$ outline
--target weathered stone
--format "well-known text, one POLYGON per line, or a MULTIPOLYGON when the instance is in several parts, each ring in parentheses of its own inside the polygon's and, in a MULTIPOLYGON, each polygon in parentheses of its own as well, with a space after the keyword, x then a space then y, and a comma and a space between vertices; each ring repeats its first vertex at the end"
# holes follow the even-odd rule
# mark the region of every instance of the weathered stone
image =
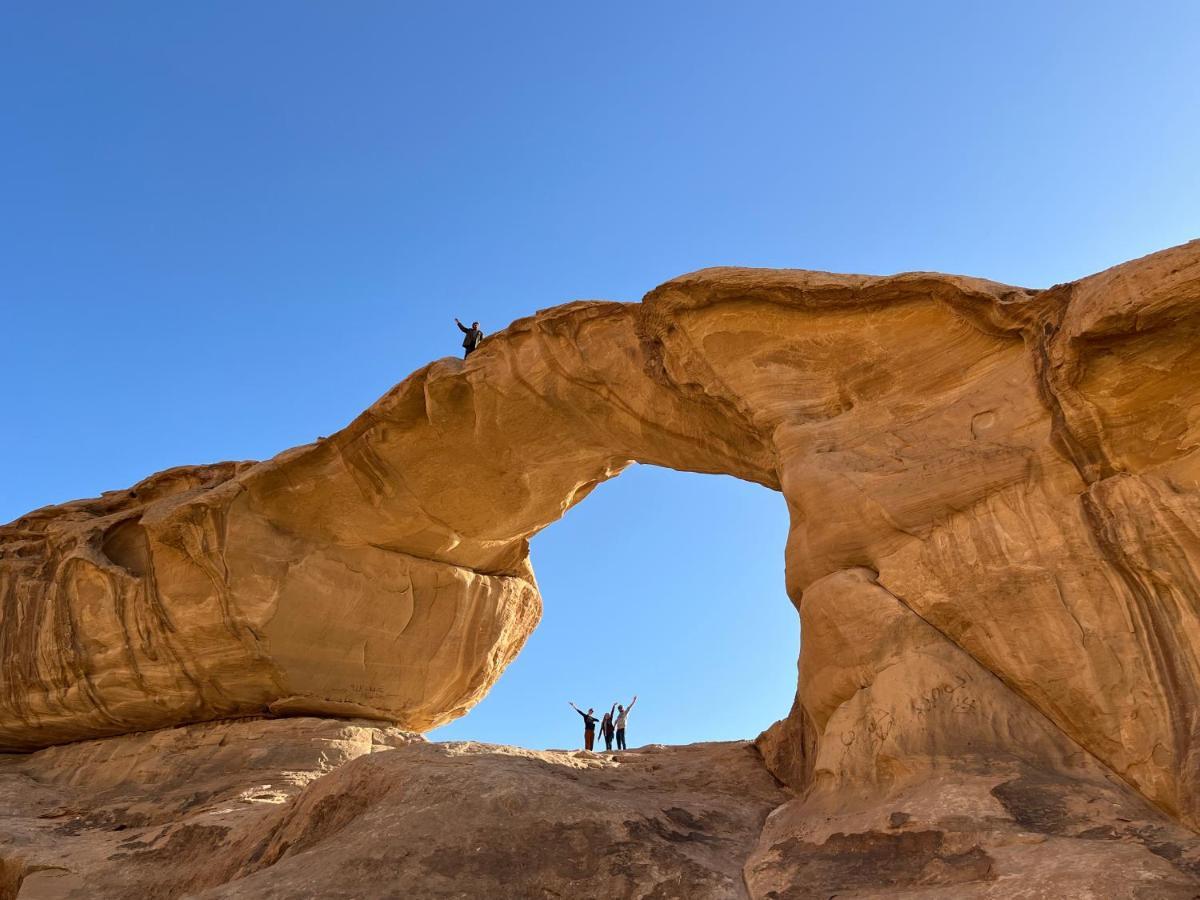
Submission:
POLYGON ((796 767, 787 722, 777 724, 758 739, 767 764, 798 788, 798 795, 773 812, 745 872, 751 896, 771 898, 886 897, 903 890, 905 897, 1006 898, 1193 898, 1200 889, 1200 838, 1162 814, 1032 706, 882 587, 873 571, 846 570, 819 580, 804 593, 805 628, 800 660, 804 728, 821 736, 814 749, 800 753, 806 765, 796 767))
POLYGON ((0 760, 0 879, 0 897, 24 900, 135 900, 146 897, 346 898, 594 896, 604 898, 823 898, 838 896, 982 897, 1191 899, 1200 888, 1200 838, 1165 817, 1118 780, 1080 766, 1071 774, 984 755, 946 768, 903 773, 888 785, 815 790, 797 798, 771 778, 751 744, 731 743, 642 748, 624 753, 533 751, 468 743, 440 745, 365 721, 295 718, 215 722, 73 744, 0 760))
POLYGON ((743 897, 742 870, 769 811, 787 798, 749 743, 642 749, 618 755, 524 750, 473 744, 434 744, 367 723, 297 718, 187 726, 152 734, 102 739, 0 760, 0 820, 6 825, 0 865, 16 874, 21 898, 246 897, 522 897, 567 895, 578 890, 599 897, 743 897))
MULTIPOLYGON (((1200 451, 1200 241, 1069 284, 1037 292, 969 278, 920 273, 877 278, 794 271, 712 269, 668 281, 637 304, 576 302, 518 321, 465 360, 440 360, 411 375, 341 432, 268 461, 169 470, 125 491, 38 511, 0 529, 0 747, 21 749, 227 716, 306 714, 371 717, 421 731, 460 715, 485 693, 537 623, 541 602, 528 561, 528 539, 631 461, 737 476, 781 491, 791 513, 785 577, 805 630, 794 710, 758 742, 771 771, 801 795, 773 818, 748 878, 787 897, 799 878, 833 886, 829 859, 915 854, 922 868, 894 875, 909 886, 979 884, 1006 871, 1007 836, 966 840, 963 821, 1004 811, 1017 783, 1067 784, 1070 797, 1140 796, 1188 827, 1200 824, 1200 451), (824 835, 811 832, 812 816, 844 809, 850 796, 863 803, 863 819, 824 835), (932 789, 971 796, 949 825, 919 802, 932 789), (773 863, 766 848, 786 845, 809 864, 773 863), (898 798, 913 820, 891 828, 898 798)), ((1099 815, 1075 841, 1129 836, 1099 815)))
POLYGON ((270 815, 316 780, 360 756, 424 739, 375 722, 301 718, 282 720, 243 720, 214 722, 58 746, 27 755, 0 756, 0 872, 12 875, 7 891, 0 879, 0 898, 99 897, 175 897, 225 878, 230 836, 257 831, 270 815))

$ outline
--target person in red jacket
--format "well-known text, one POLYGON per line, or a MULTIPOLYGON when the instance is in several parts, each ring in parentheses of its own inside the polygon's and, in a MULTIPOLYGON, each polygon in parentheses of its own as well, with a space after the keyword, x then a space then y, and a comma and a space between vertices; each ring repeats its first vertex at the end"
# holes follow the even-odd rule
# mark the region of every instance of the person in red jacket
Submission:
POLYGON ((616 704, 614 703, 609 712, 605 713, 600 723, 600 732, 605 742, 606 750, 611 751, 615 731, 614 720, 614 715, 616 704))

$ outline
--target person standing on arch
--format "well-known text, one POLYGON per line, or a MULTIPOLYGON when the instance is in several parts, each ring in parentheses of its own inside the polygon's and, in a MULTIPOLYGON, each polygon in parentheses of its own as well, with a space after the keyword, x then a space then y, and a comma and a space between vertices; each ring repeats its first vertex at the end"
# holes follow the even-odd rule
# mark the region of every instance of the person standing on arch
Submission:
POLYGON ((456 316, 455 321, 459 329, 463 332, 465 336, 462 343, 464 350, 464 359, 468 357, 473 351, 477 349, 484 336, 478 321, 473 322, 470 328, 467 328, 456 316))
POLYGON ((628 706, 617 705, 618 713, 615 720, 616 735, 618 750, 623 750, 627 749, 625 736, 626 732, 626 724, 628 715, 637 700, 636 694, 628 706))
POLYGON ((586 713, 581 710, 572 702, 568 701, 569 705, 584 718, 584 737, 585 749, 589 751, 593 750, 595 731, 595 727, 598 720, 593 714, 594 710, 590 707, 586 713))

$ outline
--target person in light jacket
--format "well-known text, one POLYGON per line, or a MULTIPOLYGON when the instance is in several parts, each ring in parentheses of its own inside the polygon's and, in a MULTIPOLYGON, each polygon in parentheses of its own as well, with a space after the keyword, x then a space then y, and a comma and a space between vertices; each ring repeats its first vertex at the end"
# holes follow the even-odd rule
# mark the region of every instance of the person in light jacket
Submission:
POLYGON ((618 750, 622 750, 626 749, 626 724, 629 713, 637 700, 636 694, 628 706, 617 705, 618 712, 615 721, 615 731, 618 750))

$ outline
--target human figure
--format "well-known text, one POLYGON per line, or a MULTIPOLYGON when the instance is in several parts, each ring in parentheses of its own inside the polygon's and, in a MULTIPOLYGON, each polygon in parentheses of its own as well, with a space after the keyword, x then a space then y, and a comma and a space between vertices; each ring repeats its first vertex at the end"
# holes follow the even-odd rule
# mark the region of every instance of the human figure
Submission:
POLYGON ((455 321, 458 327, 465 335, 462 345, 464 349, 464 359, 468 357, 476 349, 477 349, 483 338, 483 333, 479 326, 479 321, 473 322, 470 328, 465 327, 456 316, 455 321))
POLYGON ((605 742, 607 751, 611 751, 615 728, 613 721, 613 717, 616 706, 615 702, 609 712, 606 712, 600 724, 600 731, 605 742))
POLYGON ((626 750, 626 737, 625 739, 627 717, 637 699, 636 694, 633 699, 627 707, 619 704, 617 706, 618 713, 615 720, 615 731, 618 750, 626 750))
POLYGON ((585 713, 577 707, 574 703, 569 701, 569 705, 578 713, 583 717, 585 730, 584 735, 585 749, 591 751, 593 748, 595 732, 595 727, 598 720, 593 714, 594 710, 591 708, 585 713))

